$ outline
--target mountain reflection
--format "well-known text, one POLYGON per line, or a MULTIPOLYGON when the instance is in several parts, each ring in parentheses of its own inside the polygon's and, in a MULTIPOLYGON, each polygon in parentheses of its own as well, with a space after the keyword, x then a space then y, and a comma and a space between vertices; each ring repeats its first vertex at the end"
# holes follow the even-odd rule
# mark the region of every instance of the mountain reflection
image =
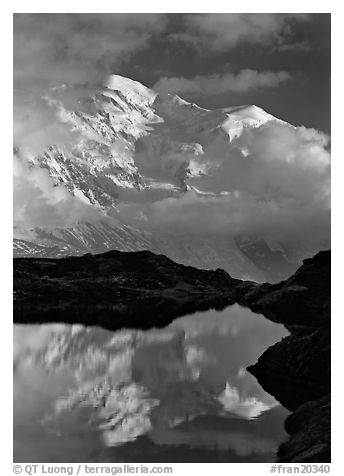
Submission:
POLYGON ((284 328, 234 304, 222 312, 208 311, 177 319, 165 329, 108 331, 101 328, 62 324, 15 326, 15 437, 19 449, 24 443, 23 438, 29 438, 29 424, 24 424, 33 412, 37 415, 41 431, 50 435, 51 440, 78 431, 83 435, 100 434, 105 447, 118 447, 137 440, 145 434, 155 446, 166 445, 225 450, 229 449, 242 458, 252 454, 272 455, 283 437, 283 420, 286 414, 272 397, 264 391, 245 369, 258 358, 267 347, 288 333, 284 328), (24 435, 16 434, 16 428, 25 426, 24 435))

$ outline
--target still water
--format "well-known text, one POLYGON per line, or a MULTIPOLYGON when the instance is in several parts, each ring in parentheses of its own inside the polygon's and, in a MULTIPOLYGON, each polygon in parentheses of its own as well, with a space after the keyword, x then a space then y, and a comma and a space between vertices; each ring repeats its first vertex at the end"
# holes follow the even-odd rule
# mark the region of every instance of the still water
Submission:
POLYGON ((16 325, 14 329, 14 462, 21 462, 247 462, 273 462, 278 445, 286 438, 283 423, 288 413, 276 400, 262 389, 246 367, 256 361, 266 348, 288 334, 284 327, 235 304, 220 312, 212 310, 178 318, 165 329, 108 331, 101 328, 59 324, 35 325, 16 325))

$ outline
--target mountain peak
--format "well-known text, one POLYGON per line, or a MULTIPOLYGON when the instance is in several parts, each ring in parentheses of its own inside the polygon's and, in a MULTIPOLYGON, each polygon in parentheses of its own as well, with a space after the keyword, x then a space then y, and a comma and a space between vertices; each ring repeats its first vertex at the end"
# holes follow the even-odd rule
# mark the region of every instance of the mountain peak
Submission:
POLYGON ((107 89, 119 91, 126 95, 132 95, 136 97, 135 99, 140 98, 146 102, 152 103, 157 95, 154 91, 148 88, 139 82, 119 75, 109 75, 104 84, 107 89))
POLYGON ((185 113, 185 108, 196 112, 205 113, 222 114, 232 120, 255 126, 260 125, 271 120, 279 120, 258 106, 253 104, 249 105, 232 106, 213 110, 203 108, 194 103, 187 101, 176 94, 169 93, 161 94, 157 93, 153 90, 143 85, 142 83, 120 75, 109 75, 104 83, 107 90, 114 91, 119 91, 127 97, 135 102, 144 103, 165 112, 169 112, 178 110, 182 115, 185 113))
POLYGON ((275 117, 260 107, 255 105, 243 105, 241 106, 227 107, 220 109, 225 113, 237 119, 246 121, 250 121, 250 120, 255 122, 264 123, 271 120, 278 120, 275 117))

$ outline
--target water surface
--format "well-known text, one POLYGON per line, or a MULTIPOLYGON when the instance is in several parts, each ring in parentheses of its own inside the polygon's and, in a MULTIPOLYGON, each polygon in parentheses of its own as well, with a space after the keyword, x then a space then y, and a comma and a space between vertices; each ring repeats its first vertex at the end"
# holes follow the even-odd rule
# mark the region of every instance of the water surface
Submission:
POLYGON ((276 400, 262 389, 252 375, 245 370, 247 366, 254 363, 266 348, 288 333, 284 327, 235 304, 220 312, 212 310, 179 318, 163 329, 110 331, 97 327, 57 324, 35 325, 14 325, 14 462, 23 462, 269 462, 274 461, 277 448, 286 437, 283 425, 287 412, 276 400))

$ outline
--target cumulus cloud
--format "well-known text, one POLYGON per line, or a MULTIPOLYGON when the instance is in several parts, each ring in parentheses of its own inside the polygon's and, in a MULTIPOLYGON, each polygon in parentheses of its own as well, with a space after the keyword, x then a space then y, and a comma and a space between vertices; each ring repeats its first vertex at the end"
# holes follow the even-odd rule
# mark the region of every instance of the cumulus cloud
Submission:
POLYGON ((230 72, 219 74, 214 74, 207 76, 197 75, 191 78, 179 77, 162 77, 154 84, 153 89, 160 93, 186 93, 190 95, 213 94, 211 95, 222 94, 230 91, 239 92, 246 92, 253 89, 269 88, 273 88, 278 86, 284 82, 291 79, 290 73, 283 71, 274 72, 270 71, 265 71, 261 72, 250 69, 245 69, 236 74, 230 72))
POLYGON ((188 191, 180 196, 170 197, 150 203, 120 204, 120 214, 138 225, 173 231, 184 231, 201 234, 254 235, 276 240, 284 244, 297 247, 305 242, 310 249, 317 249, 329 241, 330 225, 330 155, 327 149, 329 137, 315 130, 302 127, 295 127, 275 121, 270 121, 257 128, 246 128, 240 137, 234 140, 225 148, 215 142, 203 148, 204 153, 191 159, 193 163, 202 162, 202 173, 194 175, 190 174, 187 179, 188 191))
POLYGON ((14 102, 13 142, 15 147, 20 149, 22 155, 29 159, 41 153, 49 146, 53 144, 64 150, 76 141, 79 134, 71 128, 70 124, 61 120, 58 115, 58 111, 56 107, 51 107, 44 97, 18 92, 14 102))
POLYGON ((19 227, 31 227, 40 226, 51 227, 66 226, 74 224, 79 220, 94 221, 100 218, 99 212, 68 192, 66 188, 62 186, 55 186, 48 172, 42 168, 30 167, 24 162, 17 157, 14 157, 14 180, 13 178, 14 192, 13 210, 14 216, 14 224, 19 227))
POLYGON ((14 125, 13 130, 14 152, 14 176, 13 180, 14 210, 14 224, 19 227, 26 227, 45 226, 49 227, 73 225, 80 220, 94 221, 100 218, 99 211, 91 207, 69 192, 63 184, 56 184, 46 169, 31 166, 36 162, 37 157, 42 155, 53 145, 61 152, 70 151, 77 141, 80 133, 72 129, 70 125, 59 118, 56 108, 52 108, 43 97, 29 94, 25 95, 19 94, 18 101, 14 101, 14 125))
POLYGON ((172 38, 183 41, 201 48, 206 48, 211 50, 224 51, 235 46, 241 41, 265 44, 272 41, 278 44, 283 44, 285 38, 290 30, 292 23, 296 21, 307 21, 311 15, 303 14, 258 13, 211 13, 209 14, 192 14, 188 15, 184 18, 185 26, 185 31, 171 35, 172 38))

